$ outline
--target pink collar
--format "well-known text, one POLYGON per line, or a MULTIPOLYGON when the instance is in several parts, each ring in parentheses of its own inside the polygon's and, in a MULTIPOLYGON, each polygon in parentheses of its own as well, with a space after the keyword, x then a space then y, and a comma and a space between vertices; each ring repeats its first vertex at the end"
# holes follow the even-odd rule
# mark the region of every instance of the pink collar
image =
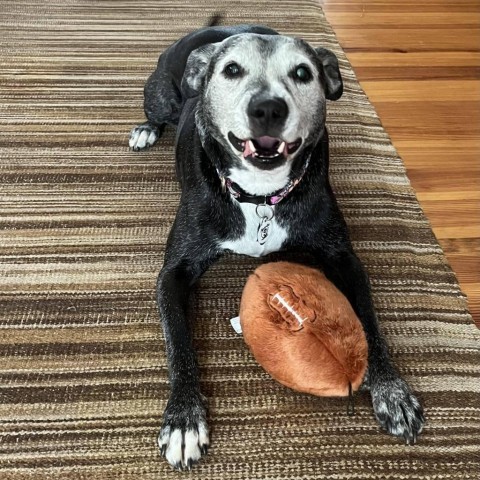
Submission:
POLYGON ((289 195, 289 194, 301 181, 308 167, 310 159, 309 155, 302 169, 300 176, 289 181, 286 186, 270 195, 251 195, 246 192, 237 184, 229 178, 224 176, 217 170, 222 184, 222 191, 224 192, 228 189, 231 195, 239 202, 253 203, 259 205, 276 205, 289 195))

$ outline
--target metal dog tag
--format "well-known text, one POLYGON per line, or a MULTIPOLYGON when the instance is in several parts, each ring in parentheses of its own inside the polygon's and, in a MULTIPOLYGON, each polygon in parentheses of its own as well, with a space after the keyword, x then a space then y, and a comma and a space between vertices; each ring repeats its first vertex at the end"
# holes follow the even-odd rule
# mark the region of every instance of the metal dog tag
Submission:
POLYGON ((256 215, 261 219, 257 231, 257 241, 260 245, 264 245, 267 240, 268 236, 270 232, 271 225, 271 221, 274 216, 274 212, 273 207, 266 204, 257 205, 256 210, 256 215))
POLYGON ((270 232, 271 222, 271 220, 267 217, 263 217, 259 224, 257 232, 257 242, 261 245, 263 245, 266 241, 270 232))

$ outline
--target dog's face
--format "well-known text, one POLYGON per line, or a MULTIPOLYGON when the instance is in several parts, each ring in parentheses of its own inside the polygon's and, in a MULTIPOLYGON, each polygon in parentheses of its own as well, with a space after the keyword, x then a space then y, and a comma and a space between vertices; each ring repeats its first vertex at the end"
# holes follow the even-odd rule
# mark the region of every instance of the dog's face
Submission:
POLYGON ((192 94, 200 94, 202 117, 201 133, 207 131, 236 159, 237 167, 249 169, 273 170, 289 163, 307 147, 316 143, 324 130, 326 98, 335 99, 340 97, 343 87, 336 57, 326 49, 314 49, 302 40, 278 35, 241 34, 230 37, 219 43, 206 45, 192 52, 188 60, 181 88, 192 94))

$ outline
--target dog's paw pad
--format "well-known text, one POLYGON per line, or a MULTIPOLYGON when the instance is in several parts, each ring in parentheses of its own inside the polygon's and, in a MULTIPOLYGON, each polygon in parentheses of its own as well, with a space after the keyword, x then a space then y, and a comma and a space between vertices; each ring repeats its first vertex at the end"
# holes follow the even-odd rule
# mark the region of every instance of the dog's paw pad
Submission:
POLYGON ((407 384, 402 379, 398 378, 372 388, 372 398, 375 415, 378 421, 382 427, 391 434, 405 439, 406 444, 415 444, 418 436, 423 429, 425 421, 422 407, 417 399, 410 390, 407 384))
POLYGON ((186 429, 178 428, 174 428, 169 425, 163 426, 158 439, 158 443, 162 454, 173 467, 180 470, 190 470, 193 465, 199 461, 201 457, 207 453, 209 443, 208 428, 205 422, 201 421, 193 428, 186 429))
POLYGON ((138 126, 132 129, 129 140, 129 147, 136 151, 150 147, 156 143, 160 136, 160 132, 159 128, 148 123, 138 125, 138 126))

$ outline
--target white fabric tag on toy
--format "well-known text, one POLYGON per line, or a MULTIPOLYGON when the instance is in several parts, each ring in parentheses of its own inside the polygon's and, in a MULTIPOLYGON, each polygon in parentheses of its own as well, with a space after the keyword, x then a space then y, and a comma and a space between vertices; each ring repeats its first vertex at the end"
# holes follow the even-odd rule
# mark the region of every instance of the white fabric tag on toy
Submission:
POLYGON ((233 328, 237 334, 242 334, 242 329, 239 316, 230 319, 230 322, 233 328))

